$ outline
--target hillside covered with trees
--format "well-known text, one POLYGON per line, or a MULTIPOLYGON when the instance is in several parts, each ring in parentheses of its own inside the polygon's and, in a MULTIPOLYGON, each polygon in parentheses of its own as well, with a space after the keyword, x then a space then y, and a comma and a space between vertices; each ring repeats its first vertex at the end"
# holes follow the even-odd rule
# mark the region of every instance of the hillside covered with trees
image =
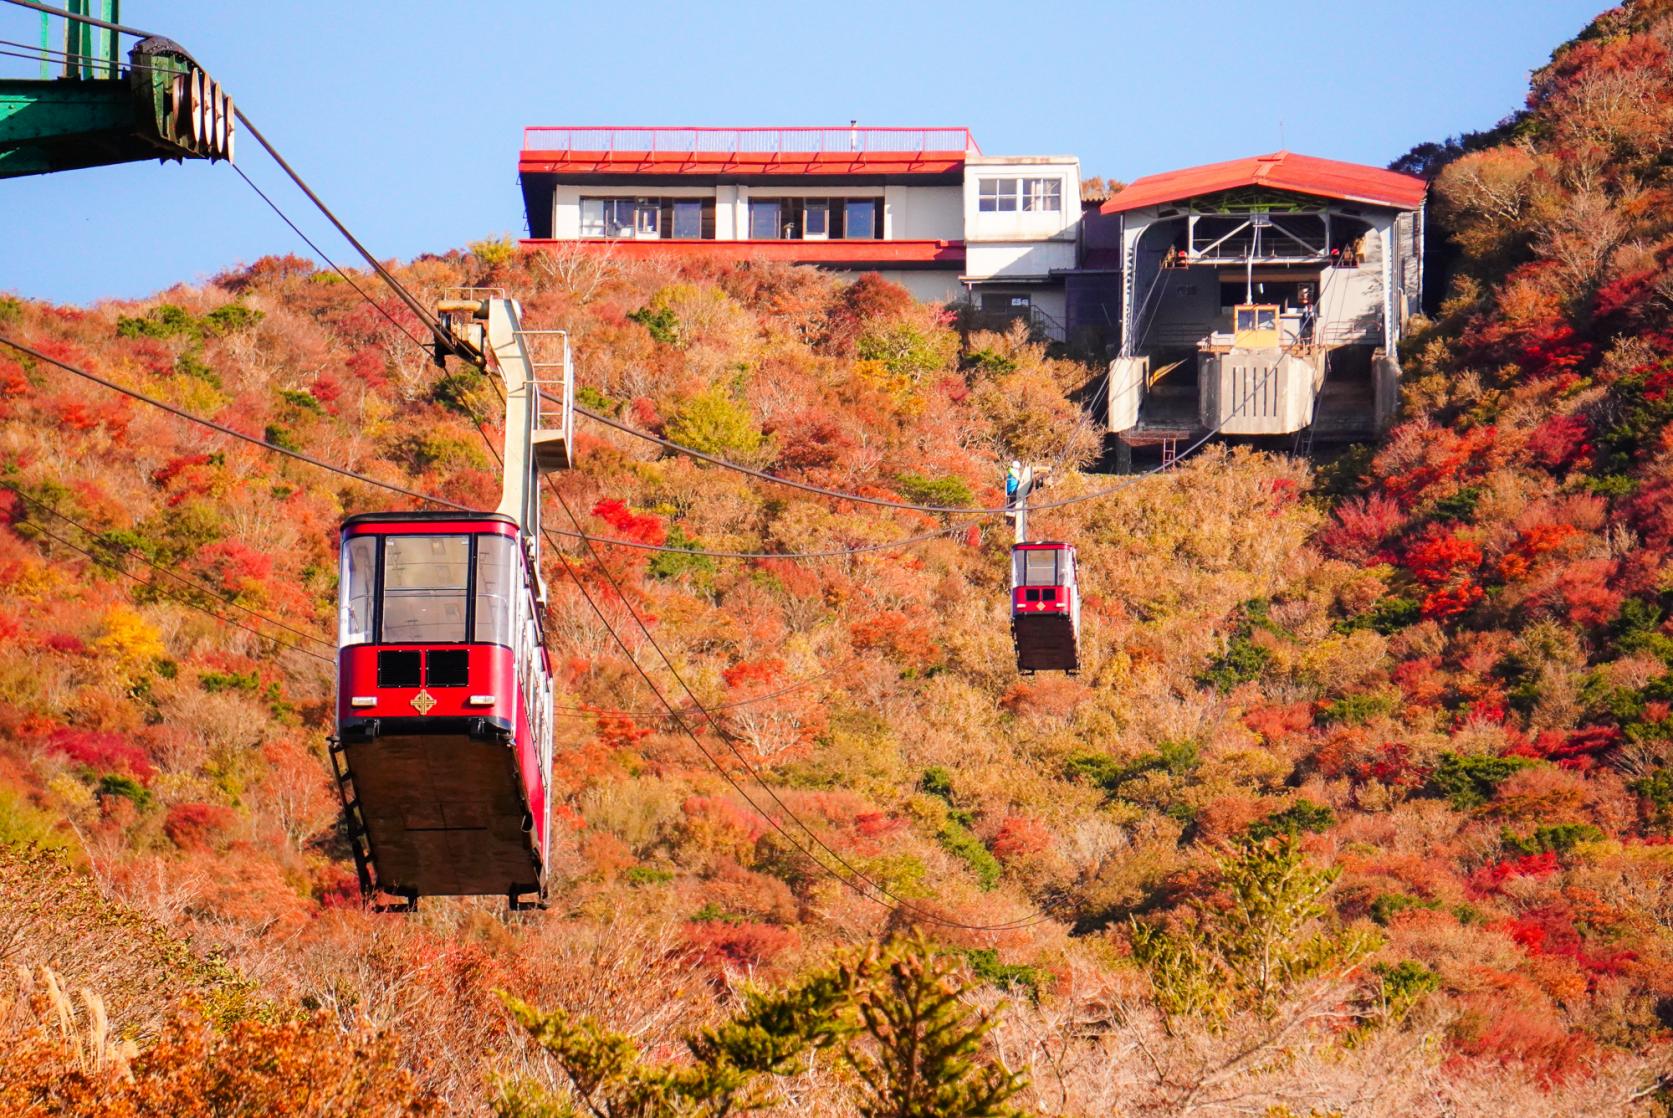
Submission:
POLYGON ((1123 479, 1091 472, 1102 437, 1071 398, 1099 374, 1018 334, 960 334, 951 316, 872 276, 848 284, 807 268, 632 263, 483 244, 394 269, 424 300, 461 285, 506 287, 531 323, 572 332, 584 407, 641 433, 809 485, 914 505, 994 507, 1009 458, 1058 464, 1052 499, 1109 493, 1036 515, 1036 533, 1079 545, 1085 623, 1080 676, 1016 675, 1006 615, 1008 526, 992 518, 904 511, 785 488, 583 418, 577 463, 547 503, 548 644, 559 676, 556 881, 550 910, 506 915, 502 901, 426 901, 414 916, 379 914, 361 904, 328 764, 339 520, 354 512, 421 506, 282 450, 465 505, 497 503, 500 399, 480 373, 431 365, 417 321, 372 278, 277 255, 141 302, 72 307, 0 297, 0 331, 43 357, 0 346, 0 1025, 0 1110, 18 1114, 343 1113, 973 1115, 1333 1115, 1668 1114, 1673 1051, 1673 2, 1647 0, 1605 13, 1534 75, 1526 108, 1494 130, 1412 153, 1435 176, 1429 220, 1445 296, 1406 345, 1404 418, 1383 444, 1324 465, 1249 447, 1205 449, 1168 472, 1123 479), (70 374, 59 361, 249 436, 241 441, 70 374), (718 553, 848 553, 792 560, 718 553))

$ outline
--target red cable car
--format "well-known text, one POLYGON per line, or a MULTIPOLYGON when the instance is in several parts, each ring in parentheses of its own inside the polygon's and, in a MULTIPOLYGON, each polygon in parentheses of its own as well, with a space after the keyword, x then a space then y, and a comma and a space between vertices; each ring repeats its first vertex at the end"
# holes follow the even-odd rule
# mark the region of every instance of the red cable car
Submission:
POLYGON ((363 894, 401 898, 410 910, 423 895, 501 895, 516 909, 543 902, 547 886, 552 756, 552 674, 541 631, 546 594, 539 570, 539 473, 571 464, 572 377, 565 337, 562 362, 536 363, 528 350, 535 336, 557 333, 520 330, 516 304, 503 298, 442 304, 488 324, 468 335, 505 379, 507 395, 505 492, 497 512, 375 513, 352 516, 342 524, 337 729, 330 745, 363 894), (562 366, 562 394, 543 392, 538 369, 562 366), (562 414, 546 414, 548 397, 561 401, 562 414))
POLYGON ((1079 670, 1078 643, 1080 627, 1080 606, 1074 547, 1061 542, 1019 542, 1012 547, 1012 631, 1016 648, 1018 670, 1024 673, 1059 670, 1072 674, 1079 670))

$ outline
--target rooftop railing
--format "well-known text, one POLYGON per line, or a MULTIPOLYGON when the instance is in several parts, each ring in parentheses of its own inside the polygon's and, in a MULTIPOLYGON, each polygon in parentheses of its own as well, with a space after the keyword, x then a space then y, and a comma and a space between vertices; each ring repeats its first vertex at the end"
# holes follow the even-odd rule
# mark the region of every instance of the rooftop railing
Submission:
POLYGON ((786 153, 799 154, 848 153, 981 152, 968 128, 866 127, 778 127, 746 128, 633 126, 617 127, 530 126, 524 129, 524 151, 583 151, 588 152, 758 154, 786 153))

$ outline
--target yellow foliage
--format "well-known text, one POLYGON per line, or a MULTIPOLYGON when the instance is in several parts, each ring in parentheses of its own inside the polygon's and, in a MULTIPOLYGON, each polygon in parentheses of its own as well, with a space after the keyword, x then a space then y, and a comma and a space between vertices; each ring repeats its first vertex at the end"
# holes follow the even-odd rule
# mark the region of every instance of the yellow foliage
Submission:
POLYGON ((126 605, 115 605, 107 611, 103 620, 103 633, 94 641, 94 649, 115 660, 126 670, 131 672, 145 667, 165 654, 166 650, 159 631, 136 610, 126 605))

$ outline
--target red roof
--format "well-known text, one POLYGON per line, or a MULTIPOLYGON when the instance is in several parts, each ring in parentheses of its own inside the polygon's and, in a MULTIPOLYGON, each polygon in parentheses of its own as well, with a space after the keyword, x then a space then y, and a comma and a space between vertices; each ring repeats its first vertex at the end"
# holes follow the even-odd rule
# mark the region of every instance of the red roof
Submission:
POLYGON ((638 126, 538 126, 525 129, 519 172, 571 175, 866 175, 887 174, 948 176, 961 173, 967 154, 981 152, 967 127, 761 127, 739 128, 638 126))
POLYGON ((1368 166, 1282 151, 1141 177, 1100 206, 1101 213, 1118 213, 1238 188, 1254 186, 1405 210, 1420 208, 1429 186, 1424 178, 1368 166))

